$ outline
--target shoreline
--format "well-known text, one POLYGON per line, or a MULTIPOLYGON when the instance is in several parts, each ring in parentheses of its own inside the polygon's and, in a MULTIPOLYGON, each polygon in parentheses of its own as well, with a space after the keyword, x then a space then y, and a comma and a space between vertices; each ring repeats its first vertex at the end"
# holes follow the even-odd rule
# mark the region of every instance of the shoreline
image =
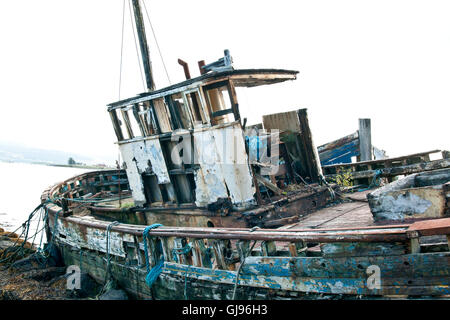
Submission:
POLYGON ((70 168, 85 169, 106 170, 116 169, 115 167, 107 166, 87 165, 82 165, 74 164, 76 165, 62 164, 58 164, 45 162, 33 161, 23 161, 5 160, 1 160, 0 158, 0 162, 13 164, 16 163, 24 164, 41 165, 49 166, 54 167, 65 167, 70 168))

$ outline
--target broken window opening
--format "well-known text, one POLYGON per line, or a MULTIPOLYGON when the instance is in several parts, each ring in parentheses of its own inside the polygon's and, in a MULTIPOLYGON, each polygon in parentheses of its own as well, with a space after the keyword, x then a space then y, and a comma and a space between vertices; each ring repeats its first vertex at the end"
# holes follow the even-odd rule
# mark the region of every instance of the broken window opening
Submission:
POLYGON ((133 134, 134 137, 143 137, 145 136, 145 132, 139 116, 140 109, 138 104, 134 104, 136 105, 129 106, 128 109, 127 113, 130 124, 133 134))
POLYGON ((121 123, 118 117, 116 110, 112 110, 109 112, 115 133, 118 140, 118 141, 122 141, 124 139, 123 134, 121 128, 121 123))
POLYGON ((228 123, 233 121, 230 115, 234 113, 227 82, 221 82, 221 83, 208 86, 204 87, 206 99, 211 111, 211 121, 212 125, 217 124, 221 124, 228 123))
MULTIPOLYGON (((173 186, 173 191, 175 195, 178 205, 185 204, 194 204, 195 200, 195 184, 192 170, 186 167, 183 161, 183 156, 184 148, 178 149, 179 141, 161 141, 161 145, 162 151, 166 160, 166 165, 169 171, 169 175, 173 186)), ((186 147, 192 147, 191 143, 186 147)))
POLYGON ((124 118, 124 114, 123 110, 119 110, 121 111, 116 113, 118 123, 120 127, 119 127, 122 134, 122 139, 120 140, 128 140, 133 138, 133 137, 130 126, 128 125, 127 124, 124 118), (124 129, 125 127, 125 131, 124 129))
POLYGON ((144 192, 146 199, 148 205, 162 205, 163 203, 163 197, 160 191, 156 175, 152 174, 145 173, 142 175, 144 187, 144 192))
POLYGON ((146 102, 139 104, 137 113, 139 120, 144 131, 144 135, 146 136, 150 136, 158 133, 159 132, 156 125, 155 121, 155 117, 153 112, 153 108, 150 103, 151 102, 146 101, 146 102))
POLYGON ((180 93, 171 96, 172 102, 173 100, 175 110, 177 111, 180 116, 181 125, 183 129, 192 129, 193 127, 193 117, 185 101, 180 93))
POLYGON ((203 100, 198 89, 194 89, 196 90, 189 92, 185 92, 183 95, 187 105, 188 105, 192 116, 194 127, 203 126, 201 125, 206 124, 209 122, 205 113, 203 100))
POLYGON ((172 127, 171 122, 168 111, 168 107, 164 99, 162 98, 159 98, 151 100, 151 105, 153 106, 153 110, 156 117, 156 121, 159 127, 160 134, 161 133, 167 133, 172 131, 172 127))
POLYGON ((165 96, 164 99, 167 106, 168 112, 169 110, 168 115, 170 119, 172 130, 181 129, 183 126, 180 114, 177 109, 173 99, 172 100, 172 96, 165 96))

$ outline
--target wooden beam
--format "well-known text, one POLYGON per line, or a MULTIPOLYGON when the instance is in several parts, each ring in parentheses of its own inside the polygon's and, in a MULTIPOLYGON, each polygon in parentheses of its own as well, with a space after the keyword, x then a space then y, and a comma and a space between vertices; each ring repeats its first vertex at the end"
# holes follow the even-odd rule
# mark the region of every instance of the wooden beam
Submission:
POLYGON ((236 121, 240 120, 239 103, 238 105, 237 95, 236 93, 234 84, 232 80, 229 80, 227 84, 228 91, 232 108, 234 115, 235 121, 236 121))
POLYGON ((125 123, 126 128, 130 139, 134 138, 134 136, 131 125, 130 120, 128 115, 128 111, 126 111, 123 109, 121 109, 122 116, 125 123))
POLYGON ((120 123, 118 119, 116 110, 111 110, 109 113, 112 121, 116 136, 117 136, 118 141, 120 141, 124 139, 121 128, 120 123))
POLYGON ((255 173, 255 176, 256 180, 278 195, 282 195, 283 193, 283 191, 274 184, 258 174, 255 173))
POLYGON ((307 108, 296 111, 297 112, 299 119, 301 134, 301 138, 303 145, 304 151, 304 155, 308 164, 310 176, 312 182, 318 182, 319 178, 322 174, 322 170, 321 168, 320 161, 317 149, 314 144, 311 131, 309 125, 307 113, 307 108))
MULTIPOLYGON (((437 160, 428 162, 423 162, 409 165, 393 167, 383 168, 377 169, 381 171, 381 177, 390 177, 395 176, 415 173, 433 170, 439 169, 450 168, 450 159, 441 159, 437 160)), ((351 178, 356 179, 371 178, 377 174, 377 170, 367 170, 363 171, 357 171, 351 172, 351 178)), ((330 174, 325 176, 327 180, 328 179, 333 179, 338 174, 330 174)), ((347 168, 344 165, 343 168, 347 168)))
POLYGON ((372 155, 371 132, 371 120, 369 119, 359 119, 359 132, 360 154, 360 161, 369 161, 373 159, 372 155))
POLYGON ((154 80, 153 79, 152 70, 149 51, 142 14, 139 2, 139 0, 132 0, 136 27, 137 32, 139 41, 140 48, 146 79, 146 83, 148 91, 153 91, 155 88, 154 80))

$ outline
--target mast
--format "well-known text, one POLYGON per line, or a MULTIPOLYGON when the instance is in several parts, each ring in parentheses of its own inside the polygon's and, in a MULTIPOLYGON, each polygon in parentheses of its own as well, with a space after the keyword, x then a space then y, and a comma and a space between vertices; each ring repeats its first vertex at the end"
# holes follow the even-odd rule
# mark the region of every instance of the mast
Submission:
POLYGON ((139 0, 132 0, 135 20, 138 37, 143 64, 146 79, 146 83, 148 91, 152 91, 156 88, 153 80, 152 70, 149 52, 145 30, 144 21, 143 23, 142 13, 140 5, 139 0))

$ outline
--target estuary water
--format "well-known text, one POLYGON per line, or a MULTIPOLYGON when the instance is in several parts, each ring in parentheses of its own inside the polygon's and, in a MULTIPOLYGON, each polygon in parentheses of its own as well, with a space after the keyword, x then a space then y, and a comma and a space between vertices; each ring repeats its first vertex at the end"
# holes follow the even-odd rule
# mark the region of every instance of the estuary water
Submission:
POLYGON ((71 177, 89 171, 93 171, 90 169, 85 169, 65 167, 60 167, 23 163, 9 163, 0 161, 0 227, 8 231, 13 231, 20 226, 26 221, 29 215, 40 203, 40 197, 43 191, 48 187, 54 184, 65 180, 71 177))

